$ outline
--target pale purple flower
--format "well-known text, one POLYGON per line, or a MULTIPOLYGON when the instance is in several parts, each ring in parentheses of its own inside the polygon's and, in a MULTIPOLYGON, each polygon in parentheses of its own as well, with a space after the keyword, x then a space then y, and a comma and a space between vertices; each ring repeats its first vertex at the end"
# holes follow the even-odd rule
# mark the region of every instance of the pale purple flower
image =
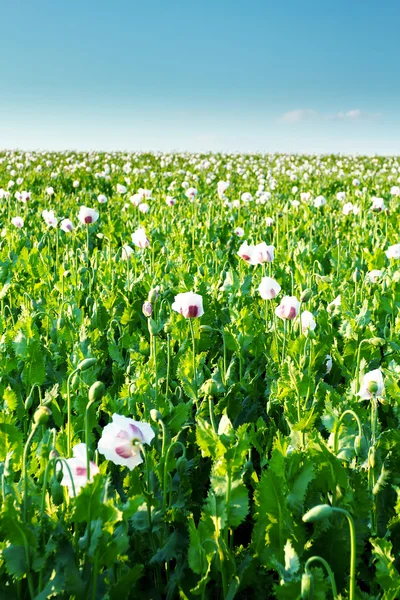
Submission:
POLYGON ((145 444, 149 445, 155 436, 154 431, 148 423, 135 421, 122 415, 112 414, 112 422, 105 426, 98 444, 98 451, 114 464, 128 467, 131 470, 135 467, 143 462, 139 446, 145 444))

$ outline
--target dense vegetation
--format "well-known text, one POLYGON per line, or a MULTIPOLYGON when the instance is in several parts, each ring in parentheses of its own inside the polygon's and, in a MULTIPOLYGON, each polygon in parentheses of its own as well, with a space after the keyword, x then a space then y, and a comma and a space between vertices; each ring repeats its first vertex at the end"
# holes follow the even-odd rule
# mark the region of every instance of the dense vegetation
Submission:
POLYGON ((395 600, 400 597, 400 318, 399 159, 333 156, 52 153, 3 152, 0 156, 0 345, 1 437, 0 594, 3 599, 150 599, 355 598, 395 600))

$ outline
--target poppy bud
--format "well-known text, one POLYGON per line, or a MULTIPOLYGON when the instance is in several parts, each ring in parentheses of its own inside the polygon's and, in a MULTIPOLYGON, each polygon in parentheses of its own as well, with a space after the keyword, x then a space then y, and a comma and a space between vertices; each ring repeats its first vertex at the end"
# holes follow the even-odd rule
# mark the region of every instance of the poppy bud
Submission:
POLYGON ((85 302, 86 307, 89 308, 93 305, 93 298, 91 296, 87 296, 85 302))
POLYGON ((58 482, 61 482, 63 478, 63 470, 62 465, 56 472, 56 478, 58 482))
POLYGON ((50 330, 49 334, 51 339, 53 343, 56 343, 57 341, 57 329, 54 327, 53 326, 50 330))
POLYGON ((63 328, 65 323, 65 319, 63 317, 59 317, 57 321, 57 329, 59 329, 63 328))
POLYGON ((71 388, 75 391, 78 389, 80 381, 79 375, 78 373, 74 373, 76 374, 72 377, 71 384, 71 388))
POLYGON ((381 338, 382 337, 373 337, 368 340, 369 344, 375 346, 380 346, 385 344, 385 339, 381 338))
POLYGON ((97 361, 97 359, 95 358, 87 358, 85 359, 84 359, 78 364, 77 369, 80 371, 84 371, 88 369, 94 365, 97 361))
POLYGON ((65 270, 63 273, 63 278, 69 278, 71 275, 71 271, 69 270, 65 270))
POLYGON ((313 596, 314 586, 314 579, 312 574, 310 573, 303 573, 301 583, 301 599, 304 600, 312 600, 313 596))
POLYGON ((159 331, 159 329, 157 324, 150 316, 148 319, 148 328, 150 335, 157 335, 159 331))
POLYGON ((25 408, 27 411, 32 407, 33 401, 33 394, 32 391, 26 399, 25 402, 25 408))
POLYGON ((90 402, 99 400, 104 396, 105 392, 105 387, 103 383, 99 381, 95 381, 97 382, 93 383, 89 390, 88 397, 90 402))
POLYGON ((201 332, 213 332, 214 330, 213 328, 207 325, 200 325, 199 330, 201 332))
POLYGON ((51 410, 47 407, 43 406, 39 406, 39 408, 35 411, 33 419, 36 426, 37 425, 42 425, 47 423, 51 414, 51 410))
POLYGON ((154 303, 157 301, 159 293, 159 288, 158 286, 155 288, 151 289, 148 295, 148 302, 150 303, 154 303))
POLYGON ((322 519, 328 518, 332 513, 334 509, 330 505, 322 504, 323 505, 318 505, 309 510, 303 517, 303 522, 311 522, 322 519))
POLYGON ((303 291, 300 296, 300 302, 304 303, 308 302, 311 298, 313 294, 311 289, 307 289, 303 291))
POLYGON ((150 412, 150 416, 153 421, 157 422, 162 420, 162 416, 160 412, 159 411, 155 409, 151 409, 150 412))
POLYGON ((361 452, 362 438, 360 435, 357 435, 354 440, 354 449, 357 456, 360 456, 361 452))
POLYGON ((49 459, 51 460, 59 457, 59 454, 57 450, 53 448, 50 452, 49 455, 49 459))
POLYGON ((180 456, 182 457, 179 457, 176 463, 176 468, 179 474, 181 475, 185 473, 187 468, 188 462, 185 456, 180 456))
POLYGON ((57 479, 52 483, 51 488, 51 494, 52 502, 57 506, 61 505, 63 501, 63 491, 62 486, 61 486, 59 481, 57 479))
POLYGON ((150 301, 147 301, 143 303, 142 307, 142 311, 145 317, 150 317, 153 311, 153 309, 152 305, 150 301))
POLYGON ((375 450, 372 446, 370 449, 370 451, 368 457, 368 464, 369 468, 374 469, 375 467, 376 462, 375 459, 375 450))

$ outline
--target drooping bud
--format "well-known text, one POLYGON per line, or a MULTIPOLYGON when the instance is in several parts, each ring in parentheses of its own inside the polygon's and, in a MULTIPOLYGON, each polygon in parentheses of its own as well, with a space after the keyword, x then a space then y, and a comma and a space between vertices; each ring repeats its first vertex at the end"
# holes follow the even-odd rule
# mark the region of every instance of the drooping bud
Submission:
POLYGON ((51 460, 59 457, 59 454, 57 450, 53 448, 49 453, 49 459, 51 460))
POLYGON ((309 510, 303 517, 303 522, 311 522, 327 518, 331 516, 334 510, 331 506, 326 504, 321 504, 323 505, 318 505, 309 510))
POLYGON ((150 416, 153 421, 157 422, 162 420, 162 416, 160 412, 159 411, 155 409, 151 409, 150 412, 150 416))
POLYGON ((25 409, 28 411, 32 406, 34 398, 33 389, 27 398, 26 397, 25 404, 25 409))
POLYGON ((354 446, 355 454, 358 456, 360 456, 361 452, 362 442, 362 437, 359 435, 357 435, 354 440, 354 446))
POLYGON ((80 371, 84 371, 88 369, 94 365, 95 363, 96 365, 97 359, 95 358, 87 358, 83 360, 78 364, 77 369, 80 371))
POLYGON ((371 447, 370 450, 368 457, 368 464, 369 468, 374 469, 376 464, 375 457, 375 451, 374 447, 371 447))
POLYGON ((176 465, 177 470, 180 475, 184 474, 185 473, 187 468, 188 462, 185 456, 182 456, 178 458, 176 465))
POLYGON ((313 293, 311 289, 307 289, 303 291, 300 296, 300 302, 305 303, 309 301, 312 297, 313 293))
POLYGON ((157 286, 151 290, 150 291, 148 295, 148 302, 150 303, 154 303, 157 301, 159 294, 159 286, 157 286))
POLYGON ((369 344, 375 346, 380 346, 385 344, 386 343, 385 339, 384 339, 380 337, 375 337, 368 339, 369 344))
POLYGON ((60 483, 56 478, 52 483, 51 488, 51 494, 52 502, 57 506, 61 505, 63 502, 63 489, 60 483))
POLYGON ((75 391, 78 389, 80 381, 79 374, 77 373, 75 373, 71 380, 71 388, 75 391))
POLYGON ((313 596, 314 586, 314 579, 312 574, 310 573, 305 572, 302 576, 301 585, 301 599, 304 600, 312 600, 313 596))
POLYGON ((202 332, 213 332, 214 330, 213 328, 207 325, 200 325, 199 327, 199 331, 202 332))
POLYGON ((89 390, 88 395, 89 401, 92 402, 100 400, 104 395, 105 393, 105 387, 103 383, 99 381, 95 381, 97 382, 93 383, 89 390))

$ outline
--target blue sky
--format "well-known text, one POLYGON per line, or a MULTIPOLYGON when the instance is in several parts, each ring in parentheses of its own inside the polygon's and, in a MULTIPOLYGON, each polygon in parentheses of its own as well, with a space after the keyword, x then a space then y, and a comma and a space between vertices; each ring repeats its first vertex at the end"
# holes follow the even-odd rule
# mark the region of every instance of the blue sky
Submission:
POLYGON ((0 148, 95 149, 222 151, 353 152, 400 154, 400 45, 398 41, 400 6, 399 0, 288 0, 281 2, 266 0, 204 0, 197 2, 190 0, 50 0, 0 0, 1 29, 0 42, 0 148))

